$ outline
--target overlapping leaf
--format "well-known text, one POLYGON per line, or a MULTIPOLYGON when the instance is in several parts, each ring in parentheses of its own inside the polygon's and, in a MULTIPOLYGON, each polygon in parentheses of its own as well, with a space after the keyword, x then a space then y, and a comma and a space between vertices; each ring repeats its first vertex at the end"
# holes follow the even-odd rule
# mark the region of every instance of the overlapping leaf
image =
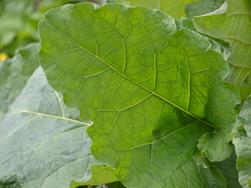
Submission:
POLYGON ((52 89, 48 84, 44 74, 40 67, 30 79, 22 92, 11 106, 9 111, 0 125, 0 187, 31 188, 68 188, 72 180, 79 181, 89 179, 91 165, 94 161, 90 153, 90 140, 85 131, 89 124, 77 120, 79 113, 77 110, 68 108, 63 104, 61 96, 52 89))
POLYGON ((228 72, 227 66, 220 55, 211 49, 210 42, 194 32, 185 30, 177 30, 174 19, 158 11, 153 11, 142 8, 129 8, 118 5, 104 6, 98 9, 89 4, 81 4, 73 6, 66 6, 49 12, 44 20, 40 25, 40 32, 42 40, 41 63, 52 86, 63 94, 67 104, 79 108, 83 119, 94 121, 93 125, 88 131, 93 141, 92 152, 100 160, 112 165, 115 169, 116 176, 128 187, 191 187, 226 187, 226 183, 219 171, 214 168, 205 168, 196 162, 197 140, 205 133, 211 130, 209 126, 218 127, 212 123, 222 124, 233 113, 236 100, 235 92, 228 97, 229 92, 234 89, 223 85, 222 79, 228 72), (217 93, 219 88, 224 97, 218 101, 213 96, 217 93), (215 101, 220 102, 215 108, 214 105, 215 101), (223 114, 219 108, 226 109, 223 114), (220 121, 219 116, 226 118, 220 121))
MULTIPOLYGON (((250 72, 251 44, 250 46, 251 37, 250 39, 251 33, 250 20, 251 8, 247 0, 233 1, 235 0, 227 0, 222 6, 221 8, 214 12, 203 16, 194 17, 194 22, 196 29, 200 31, 213 37, 218 38, 225 40, 231 44, 231 51, 229 59, 228 57, 228 62, 231 66, 231 72, 227 79, 229 81, 233 83, 240 88, 243 102, 247 96, 251 91, 250 76, 250 72)), ((218 143, 223 143, 224 137, 225 137, 227 141, 231 137, 230 132, 231 134, 230 128, 233 127, 226 124, 218 129, 218 139, 216 136, 212 137, 205 137, 200 140, 201 146, 201 150, 208 150, 207 155, 209 158, 213 155, 215 157, 210 159, 213 161, 220 157, 214 154, 222 148, 216 148, 210 144, 214 141, 219 140, 218 143), (219 133, 222 132, 223 134, 219 133)))
POLYGON ((235 110, 236 106, 240 104, 240 98, 238 90, 230 84, 226 84, 225 87, 219 86, 220 87, 215 87, 213 92, 207 105, 207 113, 206 115, 208 120, 215 123, 215 127, 214 131, 205 134, 200 138, 198 146, 201 152, 206 155, 209 160, 213 162, 217 162, 222 161, 230 157, 232 152, 233 152, 231 144, 229 144, 232 140, 232 135, 233 127, 236 117, 237 111, 235 110))
POLYGON ((213 11, 219 8, 224 2, 224 0, 196 0, 198 1, 187 5, 186 8, 186 12, 187 16, 192 18, 194 16, 202 15, 213 11))
POLYGON ((232 50, 231 54, 228 61, 231 66, 231 73, 228 78, 229 81, 235 84, 240 88, 242 95, 243 101, 250 94, 251 90, 251 71, 250 73, 251 67, 251 21, 250 17, 251 11, 250 0, 226 0, 222 7, 216 11, 207 15, 202 16, 194 18, 194 23, 197 30, 213 37, 218 38, 225 40, 230 43, 232 50))

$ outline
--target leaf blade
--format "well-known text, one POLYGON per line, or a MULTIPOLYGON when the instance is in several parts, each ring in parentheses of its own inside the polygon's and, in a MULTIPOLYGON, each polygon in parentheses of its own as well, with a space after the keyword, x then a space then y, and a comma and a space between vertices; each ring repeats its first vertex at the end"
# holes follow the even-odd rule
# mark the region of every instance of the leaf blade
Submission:
MULTIPOLYGON (((223 78, 228 72, 227 66, 224 62, 222 57, 210 48, 210 42, 194 32, 185 30, 177 30, 174 20, 158 11, 153 11, 142 8, 129 8, 118 5, 109 5, 96 9, 87 3, 71 6, 65 6, 48 13, 45 19, 40 25, 40 32, 42 40, 42 47, 40 54, 45 71, 50 83, 57 90, 64 93, 66 104, 80 108, 82 119, 94 121, 94 125, 87 130, 93 140, 92 153, 100 160, 105 161, 116 169, 116 175, 126 186, 131 187, 136 185, 140 187, 153 186, 153 187, 174 186, 173 178, 177 176, 180 180, 180 186, 188 185, 198 187, 202 184, 208 186, 215 184, 220 187, 224 187, 225 183, 205 181, 199 174, 197 166, 192 157, 197 151, 196 145, 199 137, 210 129, 204 122, 206 105, 208 102, 209 90, 216 85, 221 83, 223 78), (187 180, 188 168, 194 175, 191 180, 187 180), (183 155, 176 149, 184 145, 183 155), (167 165, 171 171, 164 170, 167 165), (155 52, 159 52, 158 57, 155 52)), ((217 179, 221 179, 221 175, 216 175, 217 179)))

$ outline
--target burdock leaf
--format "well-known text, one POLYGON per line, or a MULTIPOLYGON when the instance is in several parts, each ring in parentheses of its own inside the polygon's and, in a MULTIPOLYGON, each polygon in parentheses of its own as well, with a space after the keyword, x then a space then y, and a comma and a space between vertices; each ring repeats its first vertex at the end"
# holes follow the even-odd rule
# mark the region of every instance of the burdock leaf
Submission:
POLYGON ((195 156, 197 152, 197 141, 205 133, 225 122, 220 122, 218 116, 227 116, 232 113, 236 101, 231 87, 225 87, 222 80, 228 72, 228 67, 221 55, 212 50, 210 42, 205 38, 195 32, 186 30, 177 30, 174 19, 159 11, 142 8, 130 8, 119 5, 109 5, 98 8, 94 8, 92 4, 80 4, 51 10, 40 25, 40 31, 42 46, 40 54, 41 62, 50 83, 55 89, 63 94, 66 104, 78 108, 81 113, 81 119, 90 120, 95 123, 87 130, 93 141, 92 152, 97 159, 113 166, 117 178, 127 187, 143 188, 148 187, 160 188, 167 187, 226 187, 226 183, 221 173, 215 167, 205 169, 203 165, 198 166, 195 156), (213 112, 221 112, 212 104, 216 101, 221 103, 216 106, 225 109, 230 104, 229 109, 223 114, 217 114, 213 112), (213 97, 219 88, 224 95, 221 101, 217 101, 213 97))

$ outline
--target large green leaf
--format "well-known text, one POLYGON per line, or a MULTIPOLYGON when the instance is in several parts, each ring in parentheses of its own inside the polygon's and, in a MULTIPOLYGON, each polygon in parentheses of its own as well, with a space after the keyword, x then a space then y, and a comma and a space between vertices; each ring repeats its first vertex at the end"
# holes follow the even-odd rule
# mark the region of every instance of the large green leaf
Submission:
POLYGON ((0 188, 68 188, 72 180, 79 181, 89 179, 91 165, 94 161, 90 153, 90 140, 86 132, 86 128, 91 124, 78 121, 79 112, 77 110, 68 108, 62 103, 62 97, 49 86, 41 68, 38 68, 30 79, 22 92, 11 106, 9 111, 0 125, 0 188))
POLYGON ((235 102, 234 94, 229 95, 228 91, 232 91, 232 87, 224 87, 222 80, 228 72, 227 65, 219 54, 212 50, 209 41, 193 31, 183 30, 177 30, 174 19, 158 11, 153 11, 142 8, 130 8, 119 5, 109 5, 96 9, 91 4, 80 4, 73 6, 66 6, 50 11, 40 26, 40 32, 42 44, 41 53, 41 63, 44 68, 49 81, 55 89, 63 93, 66 103, 80 109, 82 119, 94 121, 94 125, 87 130, 93 141, 92 151, 96 158, 114 166, 116 176, 128 187, 156 187, 226 187, 226 183, 218 170, 214 167, 206 168, 197 161, 195 156, 197 141, 203 134, 211 130, 210 126, 218 127, 222 123, 219 119, 223 116, 223 120, 232 113, 235 102), (225 95, 219 101, 213 97, 219 90, 225 95), (213 108, 223 108, 227 110, 223 113, 213 108), (215 101, 220 102, 216 107, 213 105, 215 101))
POLYGON ((32 44, 18 50, 15 57, 9 60, 0 63, 0 120, 8 110, 9 106, 21 92, 26 83, 26 82, 37 67, 38 65, 38 56, 39 44, 32 44))
POLYGON ((228 78, 228 80, 236 85, 240 88, 242 95, 243 101, 251 92, 251 29, 251 21, 250 17, 251 11, 250 0, 226 0, 222 7, 213 13, 198 17, 194 17, 194 23, 197 30, 213 37, 218 38, 225 40, 230 43, 232 50, 228 61, 231 66, 231 73, 228 78))
POLYGON ((236 124, 239 130, 239 132, 235 137, 233 141, 233 142, 235 146, 237 157, 237 168, 239 172, 239 180, 241 184, 244 188, 250 188, 251 186, 251 97, 249 96, 243 106, 239 115, 239 118, 236 124))
POLYGON ((185 9, 186 5, 196 1, 196 0, 156 0, 116 0, 110 0, 110 2, 117 2, 126 3, 130 5, 137 6, 143 6, 152 9, 158 9, 170 15, 178 18, 183 17, 185 17, 185 9))

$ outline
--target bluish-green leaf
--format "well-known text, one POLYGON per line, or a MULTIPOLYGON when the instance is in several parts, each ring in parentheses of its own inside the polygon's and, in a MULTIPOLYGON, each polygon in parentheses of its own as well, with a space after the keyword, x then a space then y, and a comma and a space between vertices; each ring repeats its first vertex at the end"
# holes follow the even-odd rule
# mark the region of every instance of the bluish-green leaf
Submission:
POLYGON ((9 107, 16 98, 20 93, 25 85, 27 81, 34 71, 38 66, 39 58, 38 56, 39 44, 31 44, 18 50, 14 58, 8 60, 0 63, 0 120, 8 110, 9 107))
POLYGON ((202 15, 213 11, 219 8, 223 4, 225 0, 196 0, 198 1, 187 5, 186 8, 186 13, 188 17, 193 18, 191 17, 202 15))
POLYGON ((63 104, 61 96, 50 87, 41 68, 39 68, 29 80, 22 92, 11 106, 9 111, 0 125, 0 188, 69 188, 71 181, 84 181, 89 179, 91 174, 90 169, 95 162, 90 152, 90 146, 91 142, 86 132, 87 127, 91 124, 78 121, 79 112, 75 109, 68 108, 63 104))
POLYGON ((236 127, 238 128, 238 132, 235 135, 233 142, 235 146, 237 157, 237 168, 239 172, 239 180, 243 188, 250 188, 251 186, 251 97, 249 96, 243 106, 240 113, 238 121, 236 123, 236 127))

